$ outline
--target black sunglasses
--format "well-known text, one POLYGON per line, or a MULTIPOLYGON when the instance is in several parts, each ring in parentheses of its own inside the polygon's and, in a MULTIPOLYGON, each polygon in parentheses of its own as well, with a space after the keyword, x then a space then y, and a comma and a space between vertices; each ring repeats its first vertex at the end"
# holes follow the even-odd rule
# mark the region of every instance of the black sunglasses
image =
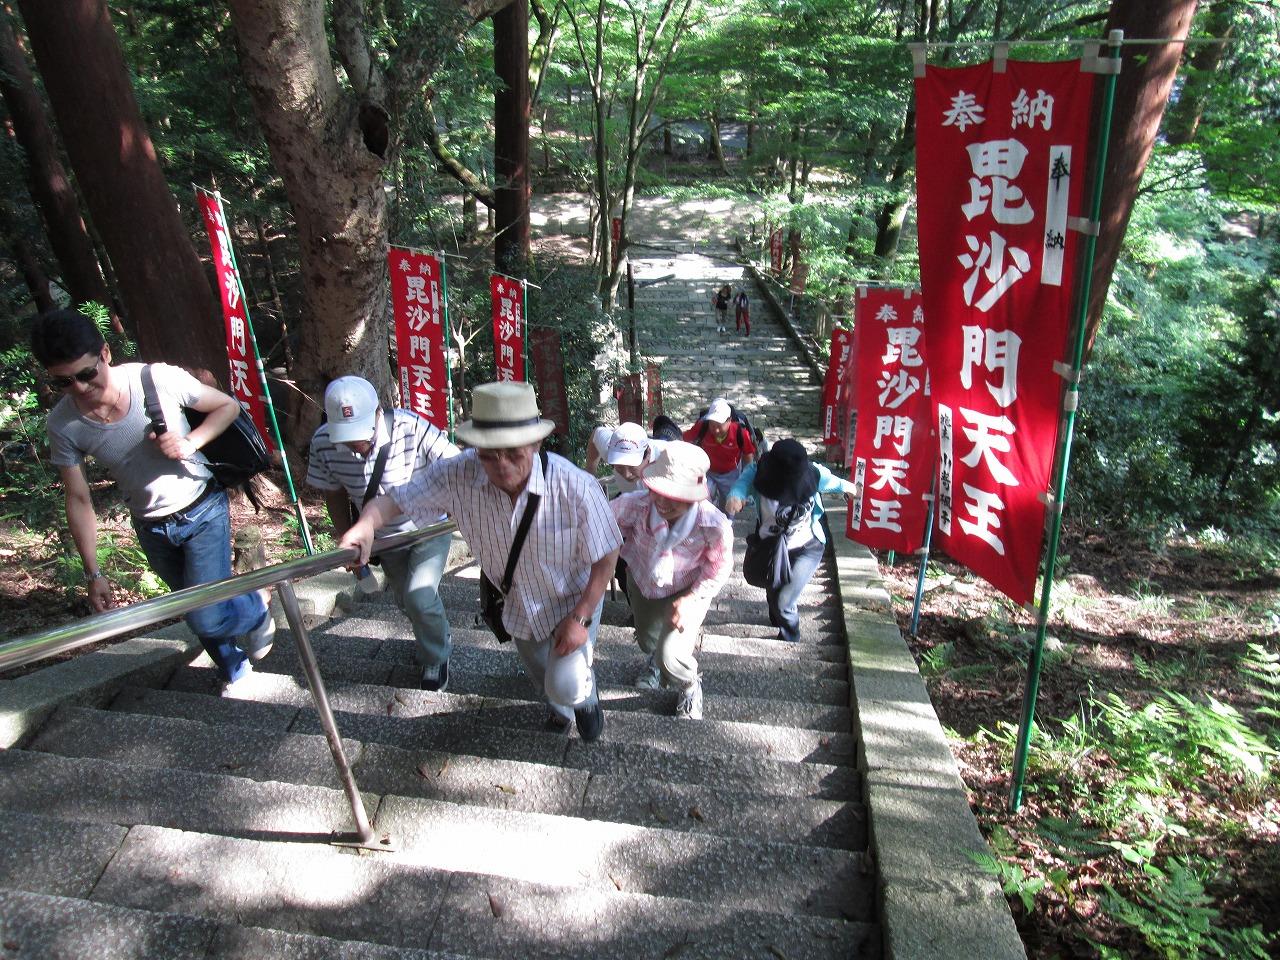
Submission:
POLYGON ((59 390, 65 390, 74 382, 85 384, 92 382, 97 376, 101 362, 100 356, 91 367, 87 367, 76 372, 70 376, 50 376, 48 379, 51 386, 59 390))

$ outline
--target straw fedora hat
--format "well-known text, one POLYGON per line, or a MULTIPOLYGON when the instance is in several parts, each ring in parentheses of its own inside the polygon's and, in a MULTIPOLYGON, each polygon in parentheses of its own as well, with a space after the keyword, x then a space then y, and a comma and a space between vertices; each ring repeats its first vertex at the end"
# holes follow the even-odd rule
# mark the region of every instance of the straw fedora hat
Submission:
POLYGON ((486 449, 519 447, 540 441, 555 429, 555 423, 541 418, 533 386, 523 382, 507 381, 479 385, 472 391, 472 418, 459 426, 456 431, 458 439, 475 448, 486 449))
POLYGON ((650 491, 673 500, 688 502, 695 502, 707 499, 710 495, 706 482, 706 474, 710 466, 708 455, 699 447, 683 441, 675 441, 667 444, 644 471, 643 482, 650 491))

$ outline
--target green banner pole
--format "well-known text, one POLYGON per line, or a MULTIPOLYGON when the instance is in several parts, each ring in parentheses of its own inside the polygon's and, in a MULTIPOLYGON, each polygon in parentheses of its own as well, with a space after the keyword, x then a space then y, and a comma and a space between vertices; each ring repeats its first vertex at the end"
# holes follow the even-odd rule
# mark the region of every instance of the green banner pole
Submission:
MULTIPOLYGON (((1085 236, 1083 274, 1079 287, 1075 334, 1070 373, 1066 381, 1063 399, 1064 418, 1054 483, 1054 496, 1050 506, 1050 534, 1037 621, 1036 635, 1029 659, 1014 762, 1009 804, 1010 811, 1015 813, 1020 809, 1033 727, 1056 559, 1061 537, 1063 510, 1075 419, 1079 398, 1079 384, 1086 334, 1087 318, 1098 232, 1094 230, 1085 236)), ((1108 69, 1104 87, 1104 101, 1095 158, 1089 219, 1096 225, 1100 222, 1103 181, 1108 151, 1123 30, 1112 30, 1108 37, 1108 69)))
POLYGON ((455 442, 453 392, 451 354, 451 332, 448 305, 447 268, 444 252, 439 250, 435 253, 440 265, 442 309, 444 325, 444 348, 446 372, 446 392, 448 409, 447 418, 448 427, 447 431, 450 442, 455 442))
MULTIPOLYGON (((305 514, 296 492, 292 477, 289 463, 267 382, 265 370, 248 307, 247 299, 238 266, 228 224, 227 248, 230 255, 244 309, 246 324, 262 391, 264 404, 280 458, 283 473, 289 498, 299 521, 299 532, 307 555, 313 555, 315 551, 305 514)), ((226 223, 225 208, 219 191, 213 191, 212 195, 215 199, 226 223)), ((197 186, 196 190, 204 190, 197 186)))

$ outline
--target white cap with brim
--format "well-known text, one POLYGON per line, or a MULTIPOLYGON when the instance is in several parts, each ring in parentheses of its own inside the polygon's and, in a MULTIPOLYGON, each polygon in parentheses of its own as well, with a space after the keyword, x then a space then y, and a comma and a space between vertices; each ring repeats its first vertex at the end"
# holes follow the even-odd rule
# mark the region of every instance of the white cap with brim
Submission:
POLYGON ((649 438, 643 427, 637 423, 627 422, 620 425, 614 432, 608 447, 606 459, 609 464, 615 466, 638 466, 644 461, 648 448, 649 438))
POLYGON ((708 499, 710 492, 705 481, 710 465, 709 457, 701 448, 683 441, 675 441, 667 444, 644 471, 643 482, 650 491, 673 500, 687 502, 696 502, 708 499))
POLYGON ((472 393, 472 418, 459 426, 456 431, 457 438, 470 446, 480 449, 498 449, 524 446, 542 440, 555 429, 555 423, 541 418, 533 386, 524 382, 506 381, 485 384, 475 387, 472 393))
POLYGON ((330 441, 334 443, 346 443, 372 440, 374 435, 376 416, 379 404, 377 393, 370 382, 358 376, 343 376, 331 382, 326 390, 324 402, 330 441))
POLYGON ((723 398, 715 398, 710 404, 704 417, 705 420, 716 423, 725 423, 730 419, 731 413, 731 408, 729 403, 723 398))

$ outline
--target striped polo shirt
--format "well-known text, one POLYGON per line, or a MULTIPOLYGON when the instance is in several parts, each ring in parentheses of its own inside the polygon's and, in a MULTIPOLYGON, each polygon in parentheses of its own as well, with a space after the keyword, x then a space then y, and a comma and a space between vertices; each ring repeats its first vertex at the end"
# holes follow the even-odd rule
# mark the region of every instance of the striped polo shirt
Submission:
POLYGON ((512 589, 504 608, 504 625, 514 638, 547 640, 579 600, 587 585, 592 565, 620 547, 622 539, 608 503, 594 478, 559 455, 549 454, 546 474, 535 454, 528 483, 513 505, 508 495, 490 483, 473 448, 455 458, 438 462, 390 493, 401 509, 418 523, 427 522, 441 510, 453 517, 486 576, 500 586, 514 537, 530 493, 542 497, 514 572, 512 589))
MULTIPOLYGON (((327 423, 318 428, 311 441, 306 484, 322 491, 344 490, 354 505, 361 507, 380 450, 388 442, 385 412, 380 409, 377 416, 372 449, 367 457, 361 457, 347 446, 330 442, 327 423)), ((391 445, 376 494, 386 494, 424 472, 434 461, 456 457, 460 452, 440 430, 413 412, 397 408, 392 411, 391 445)), ((379 537, 414 529, 415 523, 402 513, 376 532, 379 537)), ((424 523, 436 522, 444 517, 438 515, 425 517, 424 523)))

